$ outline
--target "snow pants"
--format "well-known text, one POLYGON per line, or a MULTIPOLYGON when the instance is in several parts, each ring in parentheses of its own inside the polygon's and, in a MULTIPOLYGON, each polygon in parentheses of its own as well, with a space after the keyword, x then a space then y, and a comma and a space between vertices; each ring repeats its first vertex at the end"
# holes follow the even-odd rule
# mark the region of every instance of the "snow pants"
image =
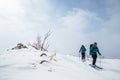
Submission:
POLYGON ((95 53, 94 55, 92 55, 93 60, 92 65, 95 65, 96 64, 97 56, 95 53))
POLYGON ((82 60, 85 60, 85 52, 82 52, 81 54, 82 56, 82 60))

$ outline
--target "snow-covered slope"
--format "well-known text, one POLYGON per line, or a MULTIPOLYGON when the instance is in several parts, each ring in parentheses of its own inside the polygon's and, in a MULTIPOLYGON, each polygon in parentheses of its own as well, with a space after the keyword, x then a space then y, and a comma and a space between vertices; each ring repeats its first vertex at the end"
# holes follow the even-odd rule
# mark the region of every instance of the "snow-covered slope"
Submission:
MULTIPOLYGON (((78 57, 71 56, 69 55, 65 55, 59 54, 57 53, 56 57, 56 61, 52 60, 51 62, 48 57, 42 56, 44 57, 40 57, 41 53, 43 53, 44 52, 37 51, 33 49, 23 49, 21 50, 14 50, 5 52, 0 55, 0 80, 120 80, 120 60, 118 59, 102 59, 101 65, 104 69, 102 70, 97 70, 89 66, 90 62, 91 64, 91 59, 87 59, 87 61, 85 62, 79 61, 78 57), (42 64, 40 64, 40 61, 45 59, 49 61, 44 63, 42 64)), ((98 58, 97 65, 101 66, 100 65, 99 59, 98 58)), ((51 55, 51 53, 47 53, 45 54, 51 55)))

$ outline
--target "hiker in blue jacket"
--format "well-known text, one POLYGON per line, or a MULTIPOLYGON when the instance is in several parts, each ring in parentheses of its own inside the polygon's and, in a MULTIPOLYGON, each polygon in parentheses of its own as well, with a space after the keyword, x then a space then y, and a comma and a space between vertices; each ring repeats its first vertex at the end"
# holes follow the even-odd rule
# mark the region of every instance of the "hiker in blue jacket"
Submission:
POLYGON ((99 51, 98 46, 97 48, 97 43, 95 41, 95 43, 90 45, 90 55, 92 56, 93 60, 92 65, 95 66, 96 66, 95 63, 96 65, 97 56, 97 52, 100 56, 101 54, 99 51))
POLYGON ((86 47, 85 49, 84 45, 82 45, 79 51, 79 54, 81 51, 82 59, 83 63, 85 61, 85 57, 86 47))

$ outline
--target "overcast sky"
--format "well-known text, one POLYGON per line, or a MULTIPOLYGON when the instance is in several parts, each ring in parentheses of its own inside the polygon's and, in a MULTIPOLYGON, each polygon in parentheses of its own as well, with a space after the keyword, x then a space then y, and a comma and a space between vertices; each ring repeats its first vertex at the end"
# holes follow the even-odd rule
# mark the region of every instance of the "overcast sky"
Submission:
POLYGON ((120 0, 0 0, 0 49, 1 53, 5 50, 12 47, 18 43, 21 42, 26 44, 30 42, 34 41, 38 33, 40 34, 38 35, 44 36, 44 34, 50 30, 52 34, 49 38, 48 43, 49 41, 50 46, 49 50, 55 50, 61 53, 69 54, 73 54, 77 55, 80 47, 81 47, 82 43, 87 49, 87 54, 89 54, 89 45, 92 43, 97 42, 99 48, 102 55, 108 57, 120 58, 120 6, 120 0))

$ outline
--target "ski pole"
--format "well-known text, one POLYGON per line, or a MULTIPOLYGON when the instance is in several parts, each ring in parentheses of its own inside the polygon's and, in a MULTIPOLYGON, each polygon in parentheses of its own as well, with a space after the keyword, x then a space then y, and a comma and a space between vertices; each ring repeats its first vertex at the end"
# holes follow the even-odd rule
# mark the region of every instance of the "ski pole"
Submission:
POLYGON ((85 59, 89 61, 89 56, 86 52, 86 55, 87 59, 85 59))
POLYGON ((101 66, 101 54, 100 56, 100 68, 101 66))
POLYGON ((79 54, 79 62, 80 60, 80 52, 79 54))

